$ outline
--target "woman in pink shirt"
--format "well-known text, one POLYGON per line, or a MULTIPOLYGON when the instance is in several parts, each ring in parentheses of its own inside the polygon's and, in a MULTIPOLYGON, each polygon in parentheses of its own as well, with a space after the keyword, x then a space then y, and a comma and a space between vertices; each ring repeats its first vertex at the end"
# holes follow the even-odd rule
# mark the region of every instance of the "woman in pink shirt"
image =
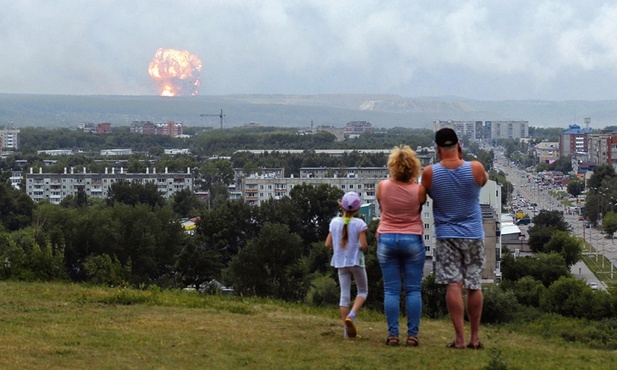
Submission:
POLYGON ((414 151, 408 146, 394 148, 389 156, 388 163, 390 178, 379 183, 377 190, 377 197, 381 211, 378 229, 378 247, 377 254, 384 281, 384 308, 388 329, 387 345, 399 345, 399 313, 401 288, 404 288, 406 298, 407 334, 406 345, 417 346, 420 319, 422 308, 421 284, 425 259, 425 250, 422 239, 423 227, 421 216, 421 208, 426 200, 426 190, 417 181, 422 166, 414 151))

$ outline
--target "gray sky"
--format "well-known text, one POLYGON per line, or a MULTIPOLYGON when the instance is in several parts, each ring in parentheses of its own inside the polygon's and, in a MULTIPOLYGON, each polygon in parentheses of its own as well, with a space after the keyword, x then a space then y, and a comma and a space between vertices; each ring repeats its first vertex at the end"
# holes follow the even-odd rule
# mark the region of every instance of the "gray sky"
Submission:
POLYGON ((617 99, 617 3, 613 1, 523 0, 443 0, 279 0, 263 1, 241 0, 87 0, 0 0, 2 15, 0 19, 0 93, 127 95, 158 95, 154 82, 147 73, 148 65, 158 48, 186 49, 202 60, 200 95, 257 94, 391 93, 411 97, 452 95, 485 100, 517 99, 582 100, 617 99))

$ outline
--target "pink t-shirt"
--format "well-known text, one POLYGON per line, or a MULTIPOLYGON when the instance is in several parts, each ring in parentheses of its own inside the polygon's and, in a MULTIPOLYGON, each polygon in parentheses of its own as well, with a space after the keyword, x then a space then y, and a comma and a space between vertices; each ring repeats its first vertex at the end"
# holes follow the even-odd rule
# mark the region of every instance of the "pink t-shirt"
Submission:
POLYGON ((407 184, 399 184, 388 179, 382 181, 380 186, 379 203, 381 212, 380 221, 377 232, 381 234, 386 233, 395 233, 423 235, 423 225, 420 212, 420 205, 418 197, 419 189, 419 184, 415 183, 407 184))

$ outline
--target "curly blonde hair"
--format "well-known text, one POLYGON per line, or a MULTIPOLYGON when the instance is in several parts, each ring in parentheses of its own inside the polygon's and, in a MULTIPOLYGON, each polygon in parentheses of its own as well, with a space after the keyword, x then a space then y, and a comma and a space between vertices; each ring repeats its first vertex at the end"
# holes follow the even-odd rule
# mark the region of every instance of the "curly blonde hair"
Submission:
POLYGON ((420 173, 421 167, 420 160, 416 157, 416 153, 408 146, 406 145, 401 147, 395 146, 392 150, 387 163, 391 178, 397 181, 406 182, 416 179, 420 173))

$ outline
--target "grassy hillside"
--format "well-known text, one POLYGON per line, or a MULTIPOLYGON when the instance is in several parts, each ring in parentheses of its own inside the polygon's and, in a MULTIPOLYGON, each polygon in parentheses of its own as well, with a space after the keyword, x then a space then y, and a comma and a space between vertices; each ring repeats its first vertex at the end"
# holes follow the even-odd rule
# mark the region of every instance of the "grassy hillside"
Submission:
POLYGON ((384 317, 379 313, 362 311, 357 322, 361 339, 344 341, 337 307, 321 309, 269 300, 235 297, 204 296, 193 292, 161 292, 157 290, 138 291, 129 289, 90 287, 72 284, 0 282, 0 329, 0 369, 16 368, 167 369, 293 368, 304 369, 400 369, 404 368, 433 369, 472 369, 495 368, 499 364, 521 369, 608 369, 614 366, 615 352, 590 349, 584 346, 522 335, 497 328, 482 327, 482 338, 487 349, 479 351, 446 349, 444 345, 454 337, 448 321, 424 319, 421 324, 420 344, 418 348, 384 346, 386 331, 384 317))

